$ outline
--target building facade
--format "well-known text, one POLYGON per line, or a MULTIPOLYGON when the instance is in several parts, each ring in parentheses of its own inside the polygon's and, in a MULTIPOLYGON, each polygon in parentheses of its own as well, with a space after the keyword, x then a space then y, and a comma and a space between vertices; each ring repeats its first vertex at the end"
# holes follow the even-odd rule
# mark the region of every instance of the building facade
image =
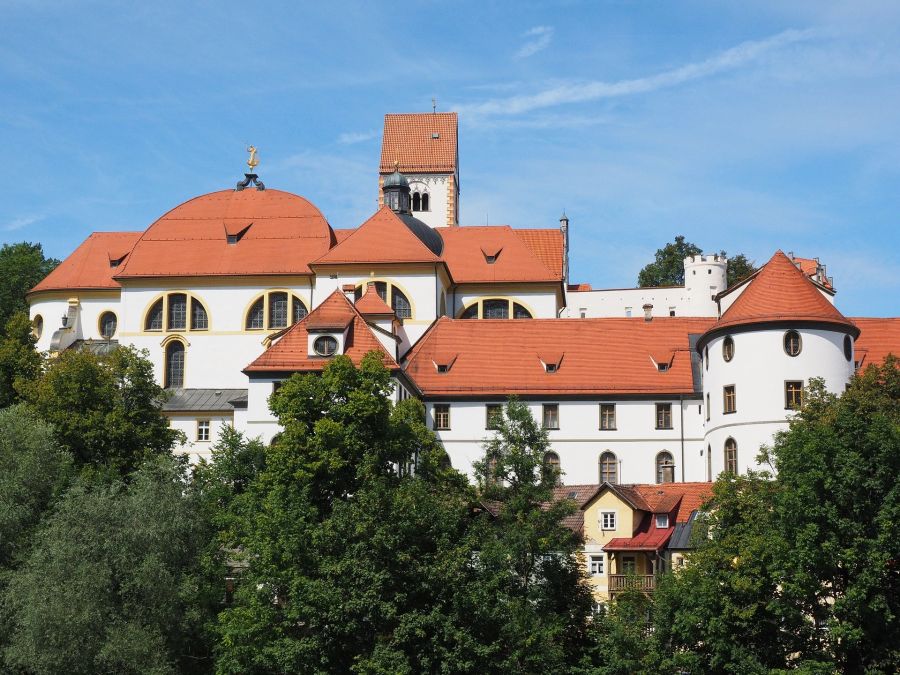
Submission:
POLYGON ((120 343, 148 351, 160 383, 172 392, 164 411, 188 439, 182 450, 194 460, 208 456, 224 423, 269 442, 279 429, 267 406, 272 391, 294 372, 318 372, 337 353, 357 360, 376 350, 394 374, 396 400, 413 395, 425 401, 428 418, 454 466, 470 475, 500 406, 511 394, 522 398, 547 429, 553 447, 546 460, 559 465, 565 485, 693 483, 755 467, 758 449, 788 424, 811 377, 823 377, 827 388, 839 394, 857 367, 880 361, 890 351, 900 353, 900 319, 848 319, 834 306, 834 284, 818 262, 777 253, 755 275, 728 289, 726 258, 698 255, 685 260, 685 284, 679 287, 595 290, 569 281, 568 217, 545 229, 459 225, 459 177, 456 114, 450 113, 386 115, 378 182, 381 207, 358 226, 335 228, 307 198, 264 186, 253 173, 234 187, 188 200, 137 232, 95 232, 28 295, 39 348, 53 354, 76 348, 109 349, 120 343))

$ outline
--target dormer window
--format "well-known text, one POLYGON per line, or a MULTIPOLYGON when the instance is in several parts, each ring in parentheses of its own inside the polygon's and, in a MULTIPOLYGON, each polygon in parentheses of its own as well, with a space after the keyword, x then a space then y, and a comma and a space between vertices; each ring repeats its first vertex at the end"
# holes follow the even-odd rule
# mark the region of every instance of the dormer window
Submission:
POLYGON ((547 373, 553 373, 557 372, 558 366, 558 364, 552 363, 548 363, 546 364, 545 365, 545 369, 547 373))
POLYGON ((659 372, 666 372, 669 368, 669 364, 667 363, 658 363, 657 366, 659 372))
POLYGON ((324 357, 329 357, 334 355, 337 349, 338 343, 334 337, 329 335, 324 335, 315 339, 314 344, 314 349, 317 355, 324 357))
POLYGON ((665 529, 669 527, 669 519, 668 514, 656 514, 656 528, 661 529, 665 529))
POLYGON ((226 238, 227 240, 227 244, 231 245, 235 245, 238 241, 238 236, 234 234, 228 234, 226 238))
POLYGON ((497 256, 493 255, 490 255, 486 256, 486 262, 489 264, 493 264, 496 262, 497 256))
POLYGON ((449 370, 449 365, 447 364, 438 364, 437 367, 437 372, 440 373, 447 373, 449 370))
POLYGON ((445 374, 449 372, 457 357, 457 353, 442 353, 434 355, 433 362, 438 373, 445 374))
POLYGON ((494 264, 498 259, 502 251, 502 248, 497 246, 483 246, 481 249, 487 264, 494 264))

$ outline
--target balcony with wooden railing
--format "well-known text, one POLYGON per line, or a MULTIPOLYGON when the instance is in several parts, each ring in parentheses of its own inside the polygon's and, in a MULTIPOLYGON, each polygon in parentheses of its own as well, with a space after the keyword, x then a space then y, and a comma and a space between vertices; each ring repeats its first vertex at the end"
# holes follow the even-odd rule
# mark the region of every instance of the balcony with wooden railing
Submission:
POLYGON ((615 593, 620 593, 626 590, 634 589, 642 592, 651 593, 655 590, 655 575, 619 574, 610 574, 608 580, 608 590, 611 595, 615 593))

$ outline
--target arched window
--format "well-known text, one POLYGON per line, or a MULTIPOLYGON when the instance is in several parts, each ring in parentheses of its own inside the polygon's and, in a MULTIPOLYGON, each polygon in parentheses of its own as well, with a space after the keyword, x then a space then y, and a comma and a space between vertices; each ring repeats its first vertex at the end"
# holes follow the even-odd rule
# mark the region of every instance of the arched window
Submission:
POLYGON ((505 319, 509 318, 509 302, 506 300, 501 300, 485 300, 483 303, 483 318, 488 319, 505 319))
POLYGON ((168 309, 167 330, 185 330, 187 325, 187 295, 180 293, 177 293, 168 295, 168 309))
POLYGON ((674 471, 675 467, 673 457, 668 451, 659 452, 656 458, 656 483, 665 483, 674 482, 674 471))
POLYGON ((553 451, 549 451, 545 453, 543 460, 544 465, 548 467, 554 468, 558 470, 560 466, 560 460, 559 455, 553 451))
POLYGON ((784 351, 790 356, 794 357, 798 355, 802 348, 802 343, 801 338, 798 332, 794 330, 788 330, 784 336, 784 351))
POLYGON ((852 361, 852 340, 849 335, 845 335, 843 342, 843 348, 845 357, 847 361, 852 361))
POLYGON ((275 329, 286 328, 288 320, 288 295, 284 292, 276 292, 269 295, 269 329, 275 329))
POLYGON ((191 298, 191 330, 207 330, 209 326, 207 313, 204 306, 196 298, 191 298))
POLYGON ((412 317, 411 304, 405 295, 395 286, 391 289, 391 306, 398 318, 404 319, 408 319, 412 317))
POLYGON ((521 305, 517 303, 513 303, 513 319, 531 319, 532 317, 531 313, 527 309, 521 305))
POLYGON ((163 299, 159 298, 152 306, 146 317, 145 324, 145 330, 150 331, 161 331, 163 327, 163 299))
POLYGON ((32 320, 33 332, 36 338, 40 340, 43 330, 43 320, 42 316, 38 314, 39 315, 35 315, 34 319, 32 320))
POLYGON ((308 311, 304 303, 296 296, 292 298, 292 323, 296 323, 308 315, 308 311))
POLYGON ((166 346, 165 353, 165 369, 164 384, 165 388, 182 388, 184 384, 184 371, 185 353, 184 344, 178 340, 173 340, 166 346))
POLYGON ((605 483, 615 484, 618 482, 617 477, 617 459, 614 453, 607 451, 602 453, 599 459, 599 479, 601 483, 605 483))
POLYGON ((737 445, 735 440, 729 437, 726 441, 724 447, 724 469, 726 473, 737 474, 738 470, 737 459, 737 445))
POLYGON ((264 327, 264 298, 261 297, 253 304, 247 315, 246 327, 248 330, 261 329, 264 327))
POLYGON ((417 191, 412 194, 412 211, 416 212, 421 210, 421 194, 417 191))
POLYGON ((108 311, 101 314, 99 324, 100 322, 100 332, 102 338, 109 340, 115 334, 117 327, 117 317, 113 312, 108 311))
POLYGON ((421 211, 429 211, 429 193, 423 193, 421 199, 421 211))
POLYGON ((727 362, 731 361, 734 355, 734 342, 732 336, 728 336, 723 340, 722 351, 723 355, 723 359, 727 362))
POLYGON ((478 319, 478 304, 474 303, 465 309, 460 316, 461 319, 478 319))

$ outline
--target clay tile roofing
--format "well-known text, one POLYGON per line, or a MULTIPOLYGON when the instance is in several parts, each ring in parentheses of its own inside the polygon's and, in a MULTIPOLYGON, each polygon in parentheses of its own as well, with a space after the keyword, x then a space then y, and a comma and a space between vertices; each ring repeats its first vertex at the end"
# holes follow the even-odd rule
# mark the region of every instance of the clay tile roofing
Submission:
POLYGON ((315 206, 302 197, 278 190, 245 189, 241 191, 227 190, 212 193, 189 200, 163 215, 142 234, 116 275, 116 279, 169 276, 229 276, 236 275, 311 274, 308 263, 328 251, 333 241, 333 233, 325 218, 315 206), (228 236, 241 234, 238 243, 228 244, 228 236))
POLYGON ((560 230, 516 230, 506 225, 488 226, 442 227, 436 229, 444 240, 443 258, 453 279, 457 283, 502 282, 559 282, 562 278, 563 243, 560 230), (485 256, 500 252, 494 263, 488 263, 485 256))
POLYGON ((700 508, 712 495, 712 482, 675 482, 659 484, 639 484, 631 487, 640 494, 653 513, 670 513, 677 507, 675 515, 675 522, 687 522, 692 512, 700 508))
MULTIPOLYGON (((805 274, 812 279, 817 275, 820 265, 820 261, 817 259, 803 258, 795 256, 791 259, 801 270, 805 274)), ((821 282, 824 287, 831 289, 833 284, 826 278, 821 282)))
POLYGON ((854 324, 840 313, 804 273, 781 251, 777 252, 750 281, 741 294, 725 312, 716 324, 714 330, 735 326, 783 321, 792 323, 805 322, 821 322, 844 326, 856 332, 854 324))
POLYGON ((664 548, 674 532, 674 523, 670 523, 667 528, 657 528, 655 520, 649 512, 642 520, 633 536, 629 538, 624 537, 612 538, 602 549, 606 551, 631 550, 656 551, 664 548))
POLYGON ((889 353, 892 353, 900 359, 900 318, 853 318, 853 322, 857 325, 861 332, 855 343, 855 359, 862 368, 871 364, 881 364, 889 353))
POLYGON ((30 293, 52 290, 117 289, 121 286, 113 277, 122 267, 112 267, 115 262, 126 260, 135 243, 141 236, 142 232, 94 232, 81 245, 47 276, 32 289, 30 293))
POLYGON ((385 206, 380 209, 356 230, 316 260, 313 264, 360 263, 366 262, 389 263, 439 262, 440 244, 438 234, 426 225, 410 217, 404 218, 385 206), (438 255, 433 251, 433 247, 438 247, 438 255), (436 237, 438 242, 434 241, 430 237, 436 237))
POLYGON ((399 162, 399 170, 404 173, 454 173, 457 165, 457 113, 429 113, 385 114, 380 167, 381 174, 394 172, 395 162, 399 162))
POLYGON ((369 282, 363 295, 355 304, 357 311, 364 316, 375 315, 388 315, 393 316, 396 312, 378 295, 374 282, 369 282))
POLYGON ((582 507, 590 500, 597 490, 598 486, 593 484, 585 485, 558 485, 553 490, 551 501, 555 503, 564 500, 570 500, 575 502, 576 508, 575 512, 563 519, 562 524, 567 527, 575 531, 581 531, 583 526, 583 518, 584 514, 582 507))
POLYGON ((692 394, 700 387, 693 378, 690 336, 702 334, 713 325, 714 319, 675 317, 660 317, 648 322, 642 318, 457 320, 441 317, 406 355, 406 371, 426 397, 444 396, 467 397, 519 395, 582 396, 605 395, 667 395, 692 394), (671 367, 665 372, 660 372, 650 359, 650 352, 664 345, 676 352, 671 367), (457 352, 457 360, 448 373, 437 374, 433 366, 437 353, 457 352), (537 356, 565 351, 561 368, 548 374, 537 356))
POLYGON ((346 296, 336 290, 309 314, 290 328, 262 354, 244 369, 245 373, 282 372, 309 372, 322 370, 331 359, 309 355, 308 338, 311 326, 327 324, 349 326, 344 353, 358 366, 364 356, 371 351, 379 351, 386 366, 395 369, 399 367, 396 362, 388 353, 346 296))

